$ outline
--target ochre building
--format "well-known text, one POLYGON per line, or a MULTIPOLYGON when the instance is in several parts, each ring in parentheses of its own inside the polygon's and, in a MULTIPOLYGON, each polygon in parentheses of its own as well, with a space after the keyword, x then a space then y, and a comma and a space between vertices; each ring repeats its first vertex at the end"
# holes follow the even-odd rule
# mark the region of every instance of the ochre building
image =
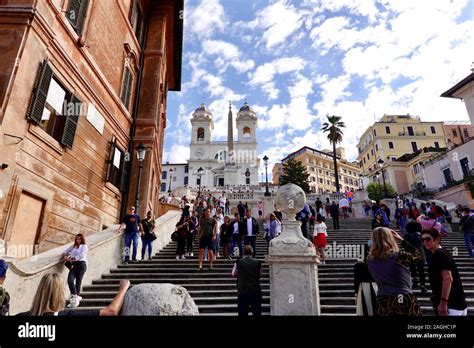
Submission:
POLYGON ((21 245, 31 246, 38 253, 72 241, 75 233, 92 234, 118 222, 126 207, 134 204, 138 166, 135 147, 141 142, 148 148, 144 162, 139 190, 139 214, 143 215, 147 209, 155 211, 159 192, 164 130, 166 126, 166 92, 180 90, 181 74, 183 1, 159 0, 0 0, 0 182, 0 237, 8 246, 21 245))

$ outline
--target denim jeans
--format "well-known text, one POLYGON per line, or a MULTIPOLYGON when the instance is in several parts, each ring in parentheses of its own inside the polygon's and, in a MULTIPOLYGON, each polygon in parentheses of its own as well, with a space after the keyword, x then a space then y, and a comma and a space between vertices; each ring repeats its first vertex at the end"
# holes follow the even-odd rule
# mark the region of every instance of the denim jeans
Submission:
POLYGON ((73 267, 69 272, 67 281, 71 295, 80 295, 81 289, 82 280, 87 269, 87 263, 84 261, 76 261, 72 262, 73 267))
POLYGON ((474 234, 465 233, 464 236, 465 244, 467 248, 469 256, 472 257, 474 256, 473 250, 474 238, 474 234))
POLYGON ((141 258, 144 259, 145 257, 146 250, 148 247, 148 253, 150 258, 152 255, 152 249, 153 241, 148 239, 142 238, 142 245, 141 258))
POLYGON ((219 252, 220 243, 220 239, 219 234, 217 234, 215 240, 213 242, 213 249, 214 255, 217 255, 219 252))
MULTIPOLYGON (((256 253, 256 236, 244 236, 244 245, 251 245, 253 250, 253 255, 251 256, 255 257, 256 253)), ((241 255, 242 257, 242 254, 241 255)))
POLYGON ((405 230, 407 222, 407 220, 405 216, 401 216, 399 220, 400 230, 401 230, 401 234, 404 235, 405 230))
POLYGON ((133 246, 132 261, 136 261, 138 242, 139 237, 138 233, 131 233, 129 234, 125 234, 124 237, 125 240, 124 257, 125 262, 128 262, 130 259, 130 251, 132 243, 133 241, 133 246))
POLYGON ((233 234, 231 240, 230 251, 230 255, 233 255, 234 250, 235 246, 237 246, 239 250, 239 256, 242 257, 242 241, 241 236, 237 234, 233 234))

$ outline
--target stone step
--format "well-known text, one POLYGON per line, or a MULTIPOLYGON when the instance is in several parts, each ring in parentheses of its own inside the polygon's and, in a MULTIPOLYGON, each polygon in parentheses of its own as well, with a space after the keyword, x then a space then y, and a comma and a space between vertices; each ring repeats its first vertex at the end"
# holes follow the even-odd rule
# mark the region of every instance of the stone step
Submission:
MULTIPOLYGON (((125 278, 130 280, 131 282, 140 283, 168 283, 181 285, 196 284, 200 284, 203 282, 210 283, 214 282, 218 282, 223 285, 231 285, 236 286, 236 278, 226 278, 222 277, 214 278, 208 275, 202 277, 188 278, 180 277, 182 278, 173 278, 155 277, 152 275, 147 275, 145 278, 140 275, 136 276, 130 276, 125 278)), ((110 275, 105 275, 103 279, 99 280, 96 280, 97 284, 103 284, 107 281, 124 279, 124 277, 110 275)), ((269 284, 269 277, 263 277, 260 281, 262 285, 265 284, 269 284)))
MULTIPOLYGON (((202 283, 200 284, 186 284, 185 288, 189 291, 193 291, 218 290, 236 290, 236 284, 206 283, 202 283)), ((118 281, 112 280, 108 280, 99 283, 84 287, 84 291, 91 291, 95 292, 100 291, 118 291, 118 281)), ((269 284, 262 284, 262 290, 269 290, 269 284)), ((134 286, 145 282, 140 282, 130 281, 134 286)), ((154 281, 150 281, 146 283, 161 283, 154 281)))
MULTIPOLYGON (((220 297, 199 297, 193 298, 195 304, 199 307, 202 305, 216 306, 217 305, 232 305, 237 304, 237 296, 222 296, 220 297)), ((113 297, 93 298, 83 298, 80 305, 86 306, 90 306, 105 307, 109 305, 113 299, 113 297)), ((270 299, 268 295, 262 297, 262 304, 270 304, 270 299)))
MULTIPOLYGON (((198 306, 200 314, 201 313, 213 313, 226 312, 230 312, 237 313, 237 304, 224 304, 220 305, 200 305, 198 306)), ((262 306, 262 311, 270 312, 270 304, 263 303, 262 306)))

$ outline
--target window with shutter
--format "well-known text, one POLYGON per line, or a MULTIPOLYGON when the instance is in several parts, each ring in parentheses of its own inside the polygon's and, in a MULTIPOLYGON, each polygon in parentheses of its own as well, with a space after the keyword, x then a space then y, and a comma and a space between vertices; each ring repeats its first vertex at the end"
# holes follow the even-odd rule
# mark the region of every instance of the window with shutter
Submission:
POLYGON ((123 164, 123 169, 121 177, 120 185, 119 189, 123 192, 127 192, 129 188, 130 182, 131 163, 131 159, 125 160, 126 159, 125 157, 123 164))
POLYGON ((124 153, 118 146, 114 137, 110 145, 110 151, 108 163, 108 168, 106 180, 121 190, 123 186, 126 186, 125 180, 124 175, 126 171, 128 176, 128 170, 127 163, 129 162, 127 157, 124 153))
POLYGON ((71 101, 68 105, 66 114, 64 116, 64 129, 62 133, 62 137, 61 144, 71 149, 73 145, 76 131, 79 119, 82 102, 76 97, 72 95, 71 101))
POLYGON ((132 8, 132 13, 130 21, 136 37, 139 42, 141 41, 141 38, 143 30, 143 15, 140 7, 138 3, 139 2, 135 0, 133 3, 132 8))
POLYGON ((68 20, 77 34, 80 36, 82 35, 89 5, 89 0, 70 0, 67 11, 66 15, 68 20))
POLYGON ((132 90, 133 76, 129 68, 127 67, 126 66, 123 80, 122 87, 121 99, 123 104, 126 108, 128 110, 130 105, 130 101, 131 95, 132 90))
POLYGON ((53 74, 52 70, 48 63, 45 60, 40 66, 35 82, 31 99, 27 115, 27 118, 37 124, 41 122, 42 117, 44 108, 46 103, 46 100, 51 81, 53 74))
POLYGON ((41 66, 35 81, 35 84, 27 114, 27 119, 36 124, 52 137, 66 147, 72 148, 81 108, 82 102, 71 94, 56 78, 49 64, 45 61, 41 66))

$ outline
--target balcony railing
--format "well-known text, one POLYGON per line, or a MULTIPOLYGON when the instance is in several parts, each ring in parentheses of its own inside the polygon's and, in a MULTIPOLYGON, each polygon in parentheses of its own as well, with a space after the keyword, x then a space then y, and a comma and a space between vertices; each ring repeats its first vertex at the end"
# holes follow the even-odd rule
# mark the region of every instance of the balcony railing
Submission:
POLYGON ((399 132, 399 136, 426 136, 426 132, 412 132, 411 134, 408 132, 399 132))

